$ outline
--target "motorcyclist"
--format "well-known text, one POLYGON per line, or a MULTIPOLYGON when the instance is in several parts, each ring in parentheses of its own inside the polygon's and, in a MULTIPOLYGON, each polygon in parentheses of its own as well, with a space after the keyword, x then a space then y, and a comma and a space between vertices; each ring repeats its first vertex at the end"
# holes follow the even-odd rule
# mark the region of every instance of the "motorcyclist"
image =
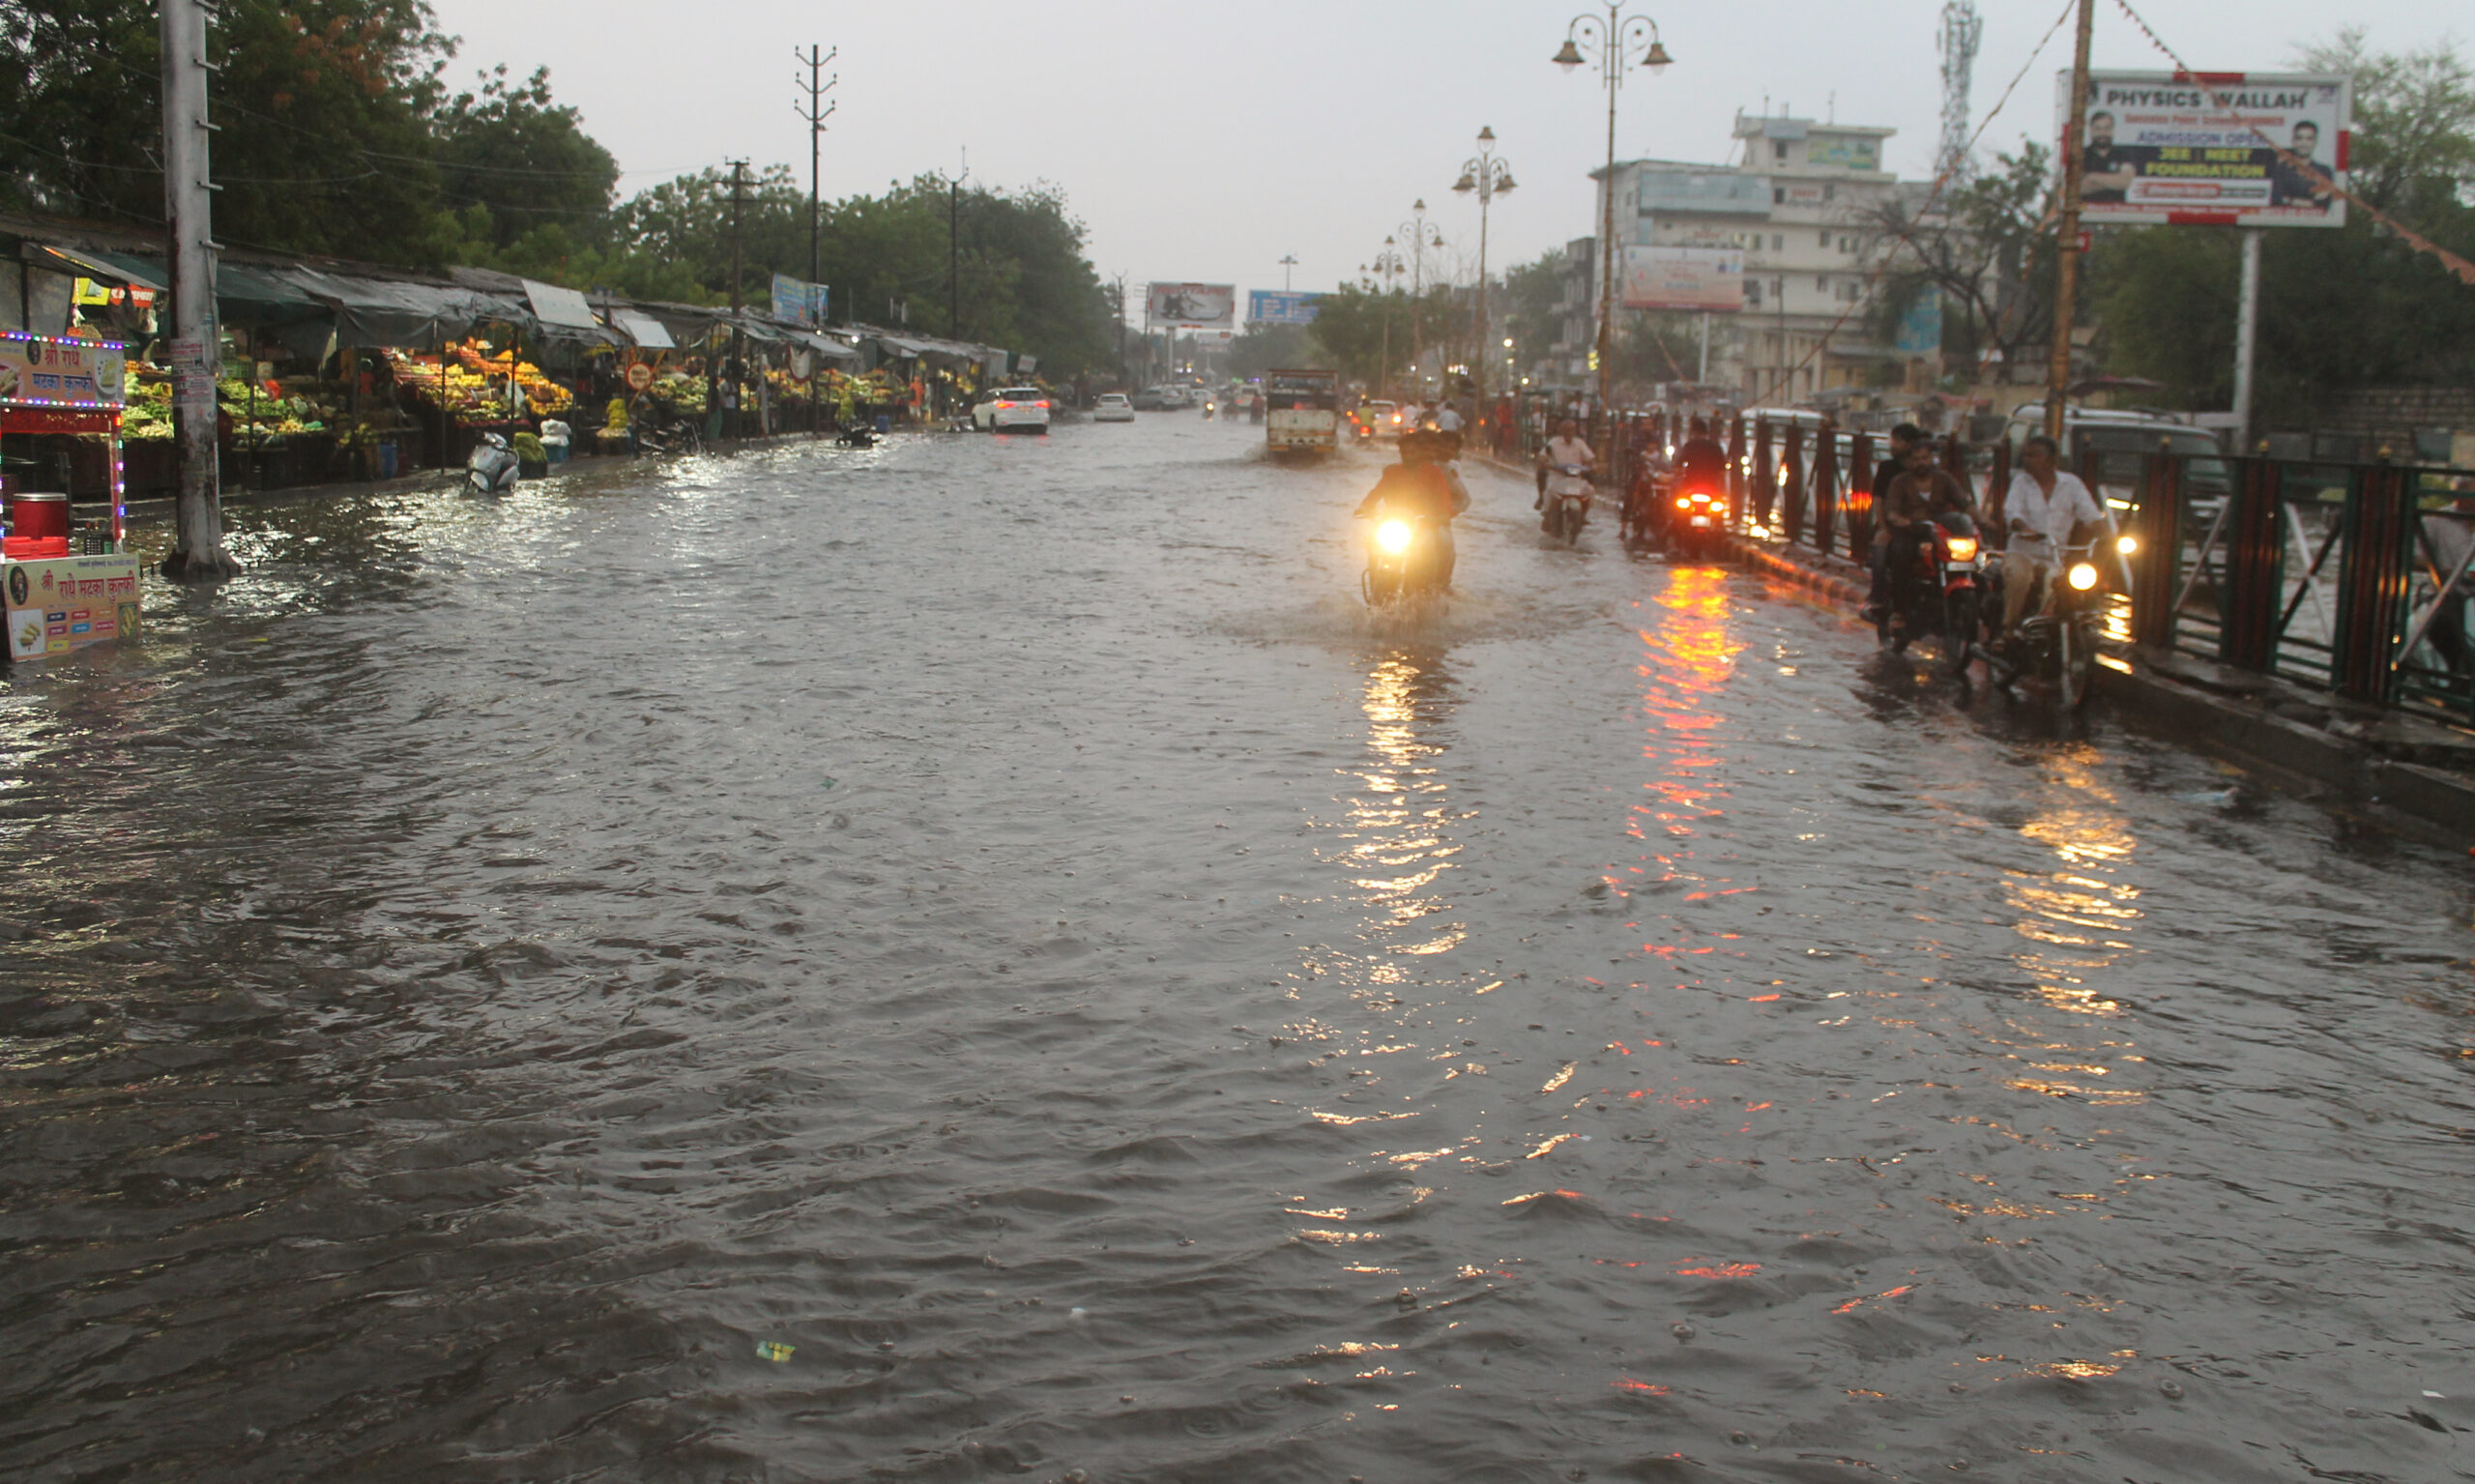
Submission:
POLYGON ((2009 538, 2002 564, 2004 590, 2003 633, 2015 630, 2041 580, 2050 579, 2064 550, 2084 528, 2109 524, 2108 515, 2079 476, 2058 468, 2058 449, 2053 439, 2038 434, 2024 441, 2020 468, 2014 473, 2005 497, 2006 527, 2009 538))
POLYGON ((1869 621, 1879 618, 1889 603, 1886 574, 1886 528, 1882 513, 1887 504, 1890 482, 1907 471, 1909 452, 1929 442, 1922 428, 1911 422, 1902 422, 1889 431, 1887 454, 1875 466, 1870 493, 1873 515, 1873 538, 1869 552, 1870 580, 1868 597, 1861 614, 1869 621))
POLYGON ((1715 496, 1723 495, 1729 484, 1728 455, 1724 447, 1714 437, 1707 420, 1698 416, 1689 420, 1687 439, 1678 446, 1673 457, 1674 472, 1673 486, 1679 495, 1698 490, 1708 490, 1715 496))
POLYGON ((1470 509, 1471 497, 1452 461, 1458 456, 1459 436, 1413 430, 1403 434, 1398 443, 1399 463, 1386 467, 1354 513, 1358 517, 1380 517, 1386 513, 1402 515, 1426 525, 1435 540, 1440 584, 1448 587, 1457 558, 1450 521, 1470 509))
POLYGON ((1920 441, 1908 448, 1904 469, 1889 480, 1882 503, 1877 507, 1883 534, 1882 548, 1887 596, 1891 597, 1895 623, 1899 622, 1897 597, 1910 581, 1919 548, 1935 516, 1956 510, 1973 514, 1973 505, 1960 480, 1936 463, 1930 444, 1920 441))
POLYGON ((1538 496, 1533 508, 1543 512, 1546 508, 1547 477, 1552 470, 1564 465, 1578 465, 1587 469, 1595 468, 1595 451, 1582 438, 1579 421, 1568 417, 1558 422, 1555 432, 1543 447, 1539 456, 1538 496))

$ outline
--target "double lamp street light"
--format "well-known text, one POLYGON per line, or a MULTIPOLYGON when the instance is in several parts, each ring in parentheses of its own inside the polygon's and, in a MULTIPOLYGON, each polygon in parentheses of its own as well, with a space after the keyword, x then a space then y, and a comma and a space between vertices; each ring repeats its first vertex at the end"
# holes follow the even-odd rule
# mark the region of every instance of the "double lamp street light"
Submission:
POLYGON ((1602 182, 1603 220, 1599 243, 1602 281, 1595 348, 1598 403, 1604 426, 1602 459, 1613 453, 1612 419, 1605 418, 1611 406, 1612 335, 1618 245, 1616 238, 1616 126, 1617 99, 1627 69, 1637 62, 1655 74, 1663 73, 1673 60, 1661 42, 1656 22, 1645 15, 1623 16, 1623 0, 1605 0, 1605 17, 1584 13, 1569 22, 1567 38, 1551 60, 1569 73, 1588 60, 1597 64, 1608 94, 1606 166, 1602 182))

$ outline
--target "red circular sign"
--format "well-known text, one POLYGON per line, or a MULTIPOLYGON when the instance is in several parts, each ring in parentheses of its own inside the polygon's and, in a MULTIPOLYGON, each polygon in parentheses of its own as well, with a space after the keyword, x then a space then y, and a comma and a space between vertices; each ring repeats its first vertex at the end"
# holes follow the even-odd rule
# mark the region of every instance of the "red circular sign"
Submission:
POLYGON ((649 388, 655 379, 654 367, 648 363, 639 362, 628 365, 626 372, 626 383, 634 390, 641 391, 649 388))

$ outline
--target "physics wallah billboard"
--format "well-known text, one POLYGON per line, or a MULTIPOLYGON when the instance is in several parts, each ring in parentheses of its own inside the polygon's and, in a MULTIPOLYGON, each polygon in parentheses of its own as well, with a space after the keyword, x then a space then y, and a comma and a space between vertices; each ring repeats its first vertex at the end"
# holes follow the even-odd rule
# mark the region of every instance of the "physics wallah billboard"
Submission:
POLYGON ((1234 284, 1151 282, 1147 289, 1147 323, 1154 328, 1235 330, 1237 290, 1234 284))
POLYGON ((2075 131, 2081 152, 2083 224, 2176 223, 2255 226, 2342 226, 2345 202, 2330 188, 2345 184, 2348 161, 2350 82, 2343 75, 2092 72, 2087 96, 2075 110, 2067 72, 2058 81, 2058 129, 2075 131))

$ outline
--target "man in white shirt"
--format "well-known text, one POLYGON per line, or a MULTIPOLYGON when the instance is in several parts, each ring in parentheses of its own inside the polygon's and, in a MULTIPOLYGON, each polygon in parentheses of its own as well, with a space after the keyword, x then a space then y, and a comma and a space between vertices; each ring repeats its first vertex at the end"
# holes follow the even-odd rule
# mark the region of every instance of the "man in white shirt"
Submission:
POLYGON ((1434 414, 1434 421, 1438 431, 1459 435, 1464 425, 1462 417, 1447 399, 1439 403, 1434 414))
POLYGON ((1567 417, 1560 422, 1542 450, 1539 460, 1539 496, 1533 508, 1543 510, 1545 507, 1546 475, 1549 470, 1560 465, 1575 464, 1587 468, 1594 467, 1596 460, 1595 452, 1582 437, 1579 421, 1567 417))
POLYGON ((2050 577, 2080 526, 2106 524, 2108 515, 2079 477, 2058 467, 2058 448, 2053 439, 2038 434, 2023 444, 2020 468, 2013 474, 2004 501, 2009 542, 2003 558, 2005 633, 2017 627, 2041 574, 2050 577))

